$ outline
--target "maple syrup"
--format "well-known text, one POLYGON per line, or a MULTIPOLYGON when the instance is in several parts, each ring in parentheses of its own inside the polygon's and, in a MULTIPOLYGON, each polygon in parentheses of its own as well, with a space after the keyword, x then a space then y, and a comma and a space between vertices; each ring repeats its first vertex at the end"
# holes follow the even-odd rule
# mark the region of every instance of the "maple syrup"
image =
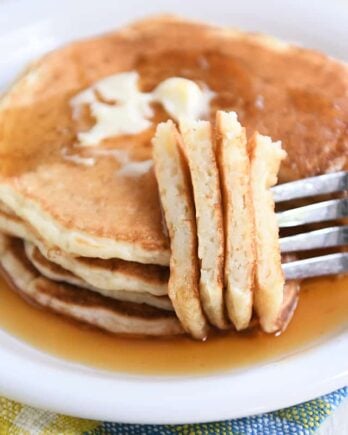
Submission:
POLYGON ((72 322, 60 316, 28 304, 1 279, 0 284, 0 327, 12 335, 40 350, 66 360, 105 370, 142 374, 197 374, 228 370, 280 358, 326 338, 332 334, 347 327, 348 323, 348 277, 343 277, 309 280, 303 283, 298 307, 292 320, 286 331, 280 336, 267 335, 256 331, 237 334, 231 333, 211 337, 205 342, 198 342, 186 337, 169 339, 147 338, 126 338, 113 335, 72 322))

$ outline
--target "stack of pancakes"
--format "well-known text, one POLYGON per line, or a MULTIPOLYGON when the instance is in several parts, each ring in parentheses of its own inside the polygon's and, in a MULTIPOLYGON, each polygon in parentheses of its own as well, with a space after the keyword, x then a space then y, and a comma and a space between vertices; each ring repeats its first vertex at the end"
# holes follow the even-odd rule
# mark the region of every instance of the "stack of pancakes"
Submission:
MULTIPOLYGON (((154 335, 173 335, 185 332, 168 296, 170 244, 161 208, 155 174, 151 165, 131 176, 122 174, 124 163, 120 157, 125 152, 130 162, 140 163, 152 159, 151 141, 157 123, 168 120, 168 114, 160 107, 154 107, 153 125, 142 133, 105 139, 95 150, 76 147, 76 138, 80 129, 94 122, 88 114, 76 123, 69 103, 73 97, 102 78, 124 71, 138 71, 142 91, 152 91, 164 78, 184 77, 206 86, 215 93, 210 105, 212 122, 217 109, 236 111, 249 136, 254 130, 281 141, 288 156, 282 165, 279 175, 281 182, 347 167, 348 83, 347 67, 318 53, 289 46, 273 39, 185 21, 169 17, 161 17, 141 22, 104 36, 71 44, 47 55, 29 67, 0 101, 0 195, 1 265, 19 292, 32 301, 55 311, 115 333, 154 335)), ((215 297, 207 292, 204 296, 212 305, 217 304, 215 297)))

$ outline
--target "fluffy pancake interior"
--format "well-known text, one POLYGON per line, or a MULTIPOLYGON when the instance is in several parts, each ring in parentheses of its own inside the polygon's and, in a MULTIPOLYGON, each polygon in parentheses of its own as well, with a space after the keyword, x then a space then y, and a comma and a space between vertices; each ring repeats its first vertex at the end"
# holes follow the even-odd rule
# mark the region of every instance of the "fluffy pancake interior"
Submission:
POLYGON ((252 313, 252 290, 254 282, 255 256, 255 244, 254 215, 251 196, 250 175, 250 166, 245 129, 240 125, 234 112, 229 113, 218 111, 216 122, 217 150, 221 180, 224 213, 225 239, 226 246, 225 253, 225 267, 226 301, 227 310, 230 318, 237 330, 248 328, 252 313))
POLYGON ((275 206, 270 188, 276 184, 280 164, 287 154, 281 148, 280 142, 272 142, 271 138, 255 133, 250 141, 251 159, 251 178, 252 194, 255 217, 256 239, 256 274, 255 307, 258 314, 261 326, 265 332, 275 332, 278 328, 277 321, 283 302, 285 279, 282 270, 279 243, 279 232, 276 215, 274 211, 275 206))
POLYGON ((187 169, 179 148, 180 136, 173 122, 159 123, 153 142, 153 157, 161 201, 170 238, 171 253, 170 264, 170 274, 168 286, 168 294, 173 304, 176 313, 186 331, 196 338, 201 339, 205 338, 207 334, 207 323, 201 305, 199 291, 199 268, 197 254, 197 247, 195 214, 190 182, 187 169))
POLYGON ((200 260, 200 292, 203 308, 208 318, 212 324, 220 328, 225 328, 227 324, 224 311, 223 286, 224 241, 223 232, 222 211, 219 176, 217 166, 210 122, 204 121, 191 121, 187 119, 180 122, 180 130, 183 140, 183 152, 188 163, 192 182, 196 215, 198 243, 198 256, 200 260))

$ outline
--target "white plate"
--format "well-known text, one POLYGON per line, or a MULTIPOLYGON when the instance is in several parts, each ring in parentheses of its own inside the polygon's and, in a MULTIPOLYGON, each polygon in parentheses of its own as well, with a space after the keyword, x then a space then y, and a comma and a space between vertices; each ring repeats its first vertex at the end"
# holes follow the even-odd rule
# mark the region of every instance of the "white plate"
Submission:
MULTIPOLYGON (((310 349, 281 360, 226 374, 194 377, 169 377, 133 376, 90 369, 54 358, 35 350, 0 331, 0 394, 36 406, 71 415, 111 421, 145 423, 180 423, 210 421, 234 418, 269 411, 292 405, 315 397, 348 384, 348 334, 346 330, 310 349)), ((27 61, 69 40, 114 28, 137 17, 159 12, 175 12, 187 16, 248 29, 266 32, 311 47, 317 48, 344 59, 348 52, 348 4, 341 0, 331 1, 309 0, 301 2, 290 0, 259 1, 205 0, 192 1, 166 0, 89 1, 85 0, 29 1, 11 0, 0 4, 0 85, 3 89, 27 61)))

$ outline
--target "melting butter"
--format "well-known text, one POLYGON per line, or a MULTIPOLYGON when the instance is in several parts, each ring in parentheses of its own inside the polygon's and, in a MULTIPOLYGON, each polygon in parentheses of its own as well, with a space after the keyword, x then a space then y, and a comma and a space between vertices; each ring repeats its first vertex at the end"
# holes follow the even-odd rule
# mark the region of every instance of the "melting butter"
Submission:
POLYGON ((152 168, 153 164, 153 160, 149 159, 150 160, 141 161, 135 162, 137 161, 131 161, 123 166, 118 172, 117 174, 121 176, 130 177, 138 177, 145 174, 152 168))
POLYGON ((209 89, 201 89, 194 81, 184 78, 176 77, 172 77, 161 82, 154 91, 153 94, 154 100, 161 103, 169 115, 178 121, 182 118, 187 119, 193 119, 197 120, 204 116, 208 115, 210 101, 214 94, 209 89))
POLYGON ((90 167, 96 164, 98 157, 109 157, 115 159, 120 165, 120 169, 115 173, 119 176, 130 177, 139 177, 149 172, 153 165, 153 160, 151 159, 140 161, 134 161, 130 159, 129 154, 126 150, 118 149, 105 149, 97 147, 92 147, 85 149, 86 152, 83 156, 78 153, 76 154, 70 152, 65 148, 61 149, 61 154, 64 160, 72 162, 76 164, 90 167))
POLYGON ((214 95, 208 88, 202 89, 194 81, 179 77, 171 77, 162 82, 150 93, 141 92, 138 87, 139 76, 137 72, 131 71, 117 74, 107 77, 97 82, 91 87, 77 94, 71 101, 74 119, 78 117, 84 105, 88 105, 96 122, 90 130, 78 133, 77 137, 81 146, 96 146, 103 140, 114 136, 140 133, 151 126, 151 119, 154 114, 150 103, 156 102, 162 104, 168 115, 176 120, 181 118, 198 119, 208 115, 210 102, 214 95), (99 101, 99 95, 103 101, 99 101))
POLYGON ((149 117, 153 115, 152 110, 149 105, 151 101, 151 94, 140 92, 138 88, 139 75, 134 71, 130 72, 125 72, 109 76, 95 83, 94 87, 101 96, 104 99, 115 103, 136 105, 144 115, 149 117))
POLYGON ((151 122, 147 120, 139 110, 138 106, 127 103, 123 105, 110 105, 99 102, 93 102, 90 106, 91 112, 96 121, 95 125, 87 132, 78 133, 78 138, 81 144, 85 146, 93 146, 98 144, 105 139, 113 136, 130 134, 134 135, 143 131, 150 127, 151 122))
POLYGON ((94 166, 96 160, 92 157, 86 157, 80 156, 76 154, 69 154, 68 150, 64 147, 61 152, 63 158, 68 161, 72 162, 76 164, 85 166, 89 167, 94 166))

